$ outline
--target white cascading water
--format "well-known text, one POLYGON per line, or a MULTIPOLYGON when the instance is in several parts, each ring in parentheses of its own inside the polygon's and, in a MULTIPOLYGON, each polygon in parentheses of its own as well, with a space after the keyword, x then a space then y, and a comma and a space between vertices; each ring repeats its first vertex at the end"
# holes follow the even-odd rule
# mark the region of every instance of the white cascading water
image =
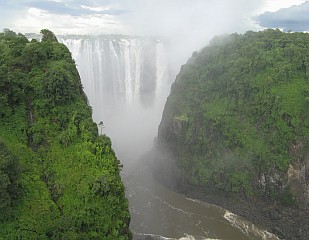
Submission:
POLYGON ((102 36, 62 36, 58 37, 59 41, 65 44, 72 53, 72 57, 76 62, 86 94, 87 94, 89 102, 93 109, 93 119, 98 123, 103 120, 105 127, 104 132, 110 136, 117 154, 121 158, 137 158, 145 151, 151 148, 153 140, 157 133, 157 129, 166 99, 169 92, 171 82, 168 69, 168 64, 164 42, 158 39, 126 36, 102 36))

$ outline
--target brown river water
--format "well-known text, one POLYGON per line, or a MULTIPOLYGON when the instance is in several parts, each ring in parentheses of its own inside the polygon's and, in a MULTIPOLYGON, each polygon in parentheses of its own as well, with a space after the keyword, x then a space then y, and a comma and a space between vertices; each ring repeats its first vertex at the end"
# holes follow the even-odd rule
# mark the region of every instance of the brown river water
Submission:
POLYGON ((146 164, 141 163, 130 167, 131 170, 124 168, 122 172, 122 178, 126 187, 126 194, 129 201, 129 205, 131 216, 131 221, 130 228, 134 235, 134 240, 144 240, 147 236, 151 236, 155 240, 255 240, 261 239, 274 240, 278 240, 279 238, 263 229, 228 211, 220 207, 189 198, 181 194, 174 192, 157 182, 153 177, 150 170, 146 164))

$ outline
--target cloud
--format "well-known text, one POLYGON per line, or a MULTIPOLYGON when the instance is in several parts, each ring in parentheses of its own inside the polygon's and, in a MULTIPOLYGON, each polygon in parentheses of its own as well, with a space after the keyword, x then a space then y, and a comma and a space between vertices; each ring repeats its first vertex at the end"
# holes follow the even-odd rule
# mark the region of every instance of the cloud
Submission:
POLYGON ((267 12, 261 15, 257 18, 257 22, 263 27, 270 28, 279 28, 284 30, 285 31, 309 31, 309 1, 305 2, 305 3, 287 8, 281 9, 275 12, 267 12))
POLYGON ((95 1, 79 0, 75 1, 69 0, 35 0, 31 1, 22 1, 19 5, 30 8, 34 8, 42 10, 51 13, 59 15, 65 15, 78 16, 92 14, 96 13, 97 14, 101 14, 114 15, 123 13, 124 11, 98 5, 105 2, 107 4, 111 1, 95 1))
POLYGON ((38 9, 51 13, 60 14, 58 15, 67 14, 73 16, 78 16, 84 14, 91 14, 92 12, 91 10, 80 7, 82 6, 68 4, 63 2, 51 1, 38 1, 34 2, 30 2, 25 4, 25 6, 38 9))
POLYGON ((283 8, 288 8, 294 5, 299 5, 307 1, 305 0, 270 0, 266 0, 264 5, 260 12, 258 13, 260 14, 264 13, 268 11, 271 12, 275 12, 283 8))
MULTIPOLYGON (((201 39, 205 42, 214 35, 226 32, 242 32, 246 30, 257 30, 261 28, 253 21, 252 16, 259 14, 265 9, 271 10, 271 6, 278 10, 281 6, 289 6, 293 4, 302 2, 302 0, 288 0, 284 1, 278 0, 197 0, 22 0, 2 0, 0 4, 0 14, 2 18, 0 22, 0 28, 8 27, 16 31, 25 32, 33 31, 39 33, 41 27, 49 28, 59 34, 93 34, 106 33, 142 35, 160 35, 177 38, 192 36, 192 41, 201 39)), ((258 22, 263 26, 289 28, 293 30, 304 30, 307 23, 308 13, 298 11, 285 13, 286 10, 281 10, 275 13, 266 13, 257 18, 258 22)))
POLYGON ((42 28, 47 28, 53 31, 57 34, 96 34, 119 33, 126 33, 125 25, 121 21, 121 15, 125 14, 126 12, 118 2, 121 1, 101 0, 22 0, 24 1, 13 0, 7 1, 0 1, 0 14, 2 18, 0 21, 0 28, 9 28, 17 32, 24 32, 22 33, 33 32, 38 33, 42 28))
POLYGON ((45 11, 40 9, 34 8, 30 8, 24 13, 24 17, 14 21, 14 28, 21 32, 31 32, 38 33, 42 29, 46 28, 51 30, 57 34, 96 34, 119 33, 125 31, 122 24, 118 22, 117 18, 112 15, 101 14, 93 13, 95 14, 79 15, 57 14, 45 11), (26 31, 22 30, 26 28, 26 31))
POLYGON ((249 30, 250 20, 250 16, 256 7, 260 7, 265 0, 253 0, 249 2, 245 0, 167 0, 62 0, 9 0, 11 1, 0 1, 0 14, 4 13, 9 9, 13 10, 17 13, 14 17, 7 15, 7 21, 3 18, 0 23, 3 27, 7 27, 15 29, 22 32, 39 31, 38 27, 44 25, 59 34, 68 33, 77 33, 81 23, 84 19, 83 29, 82 27, 79 32, 81 34, 101 33, 118 33, 140 35, 185 35, 193 31, 208 32, 211 30, 215 33, 221 33, 223 27, 228 30, 237 31, 245 26, 249 30), (112 24, 116 28, 105 27, 112 24), (58 23, 63 23, 63 27, 58 23), (89 23, 87 28, 85 23, 89 23), (68 26, 69 23, 73 25, 68 26))

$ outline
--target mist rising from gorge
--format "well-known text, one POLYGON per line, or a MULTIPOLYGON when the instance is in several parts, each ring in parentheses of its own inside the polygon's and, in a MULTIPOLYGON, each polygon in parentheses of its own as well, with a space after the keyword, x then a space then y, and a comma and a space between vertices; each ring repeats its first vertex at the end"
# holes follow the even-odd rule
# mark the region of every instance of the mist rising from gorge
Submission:
POLYGON ((166 42, 162 39, 146 37, 120 36, 100 35, 102 36, 60 36, 59 40, 68 46, 76 62, 86 94, 87 94, 89 102, 93 109, 93 120, 98 123, 103 121, 105 127, 102 129, 102 133, 107 134, 112 140, 114 149, 119 159, 123 162, 128 163, 137 159, 146 151, 152 147, 154 138, 157 134, 157 130, 165 102, 170 89, 171 81, 166 47, 166 42))
POLYGON ((170 87, 179 71, 181 65, 185 63, 192 53, 207 45, 214 35, 239 31, 246 31, 248 27, 248 16, 261 4, 256 1, 246 3, 241 9, 234 7, 245 2, 238 0, 237 4, 222 0, 218 1, 205 1, 197 0, 194 4, 187 2, 169 1, 163 4, 152 0, 146 5, 141 1, 136 1, 134 7, 125 1, 124 5, 129 11, 121 17, 126 23, 126 31, 143 36, 157 36, 155 37, 137 37, 116 35, 94 36, 68 36, 59 39, 69 47, 76 62, 86 94, 93 109, 93 117, 95 122, 103 121, 105 126, 102 132, 111 137, 117 156, 122 160, 132 161, 139 158, 143 153, 151 148, 159 126, 165 102, 170 91, 170 87))

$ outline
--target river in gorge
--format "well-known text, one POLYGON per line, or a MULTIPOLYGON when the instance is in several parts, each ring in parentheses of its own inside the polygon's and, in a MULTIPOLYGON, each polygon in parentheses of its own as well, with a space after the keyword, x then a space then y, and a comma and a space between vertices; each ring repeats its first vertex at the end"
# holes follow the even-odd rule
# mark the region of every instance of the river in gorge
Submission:
POLYGON ((279 240, 277 237, 263 229, 256 226, 242 218, 222 208, 193 199, 188 198, 181 194, 172 191, 159 183, 154 179, 148 166, 142 162, 128 168, 124 167, 121 175, 126 187, 126 194, 129 201, 129 206, 132 219, 131 220, 130 228, 134 235, 133 240, 144 240, 147 236, 151 236, 155 240, 201 240, 215 239, 226 240, 256 240, 260 239, 279 240))
MULTIPOLYGON (((78 68, 84 88, 93 111, 93 118, 96 123, 103 121, 105 127, 103 133, 108 135, 112 140, 114 150, 124 166, 122 173, 122 179, 125 185, 131 216, 130 228, 134 235, 134 240, 145 240, 148 235, 157 240, 200 240, 210 239, 231 240, 264 239, 278 239, 270 233, 219 207, 188 198, 183 195, 173 192, 155 181, 148 166, 142 162, 136 163, 135 159, 139 159, 140 154, 151 148, 161 119, 164 105, 170 89, 171 84, 175 78, 177 72, 171 73, 168 54, 169 45, 164 40, 151 37, 142 37, 117 35, 80 36, 67 35, 58 37, 59 41, 65 44, 70 50, 78 68)), ((181 66, 173 67, 177 70, 181 66)))

